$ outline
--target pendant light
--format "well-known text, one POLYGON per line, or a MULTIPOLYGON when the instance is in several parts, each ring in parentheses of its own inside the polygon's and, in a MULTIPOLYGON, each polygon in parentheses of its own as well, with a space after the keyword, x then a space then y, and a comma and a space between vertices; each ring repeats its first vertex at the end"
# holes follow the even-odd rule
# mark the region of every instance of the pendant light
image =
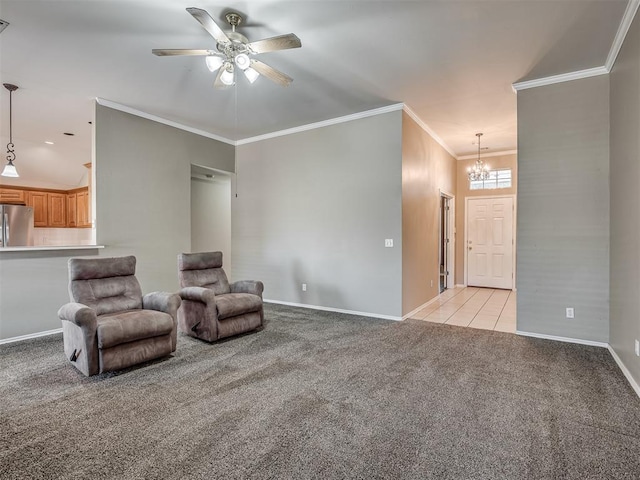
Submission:
POLYGON ((7 156, 8 164, 4 168, 1 175, 7 177, 12 177, 17 178, 19 176, 13 162, 15 160, 16 156, 14 152, 14 145, 12 139, 12 92, 19 88, 15 85, 5 83, 4 86, 9 91, 10 95, 10 116, 9 123, 10 135, 9 142, 7 145, 7 156))
POLYGON ((468 173, 468 177, 470 181, 485 180, 489 178, 489 167, 481 160, 480 155, 481 146, 480 145, 480 139, 483 133, 477 133, 476 135, 478 138, 477 142, 478 144, 478 157, 474 166, 467 169, 468 173))

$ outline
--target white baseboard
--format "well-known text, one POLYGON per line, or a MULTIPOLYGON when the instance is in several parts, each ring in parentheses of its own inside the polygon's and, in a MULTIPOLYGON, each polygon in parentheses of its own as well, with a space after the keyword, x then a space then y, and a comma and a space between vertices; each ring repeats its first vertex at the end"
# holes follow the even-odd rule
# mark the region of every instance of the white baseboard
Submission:
POLYGON ((611 346, 609 344, 607 347, 612 356, 635 392, 640 398, 640 386, 633 377, 627 368, 611 346))
POLYGON ((579 344, 604 348, 608 348, 609 347, 608 343, 602 342, 564 337, 542 334, 522 331, 516 330, 517 335, 544 339, 569 343, 579 344))
POLYGON ((458 288, 465 288, 466 286, 466 284, 456 284, 455 287, 458 288))
POLYGON ((304 308, 325 311, 355 315, 381 319, 397 321, 401 321, 403 319, 400 317, 392 316, 356 311, 340 309, 328 307, 305 304, 272 300, 267 299, 263 299, 263 303, 268 303, 304 308))
POLYGON ((0 345, 5 344, 12 343, 25 340, 62 333, 62 328, 57 329, 40 332, 4 339, 0 339, 0 345))
POLYGON ((439 299, 439 295, 438 295, 433 298, 402 317, 402 320, 405 320, 409 318, 418 312, 425 308, 439 299))
POLYGON ((516 331, 516 334, 523 336, 545 339, 570 343, 607 348, 625 377, 639 398, 640 396, 640 385, 638 384, 622 361, 608 343, 586 340, 555 336, 521 331, 516 331))

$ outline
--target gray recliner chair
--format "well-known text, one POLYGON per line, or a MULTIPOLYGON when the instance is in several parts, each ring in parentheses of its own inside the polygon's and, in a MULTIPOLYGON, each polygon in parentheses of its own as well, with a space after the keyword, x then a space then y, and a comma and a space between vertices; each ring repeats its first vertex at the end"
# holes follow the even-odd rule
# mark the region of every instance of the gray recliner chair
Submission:
POLYGON ((177 334, 177 313, 181 300, 178 295, 165 292, 155 292, 142 296, 140 285, 135 276, 136 258, 132 256, 109 258, 72 258, 68 260, 69 276, 69 293, 71 302, 60 308, 58 315, 62 322, 65 354, 76 368, 88 376, 121 369, 140 363, 169 355, 176 350, 177 334))
POLYGON ((262 325, 264 320, 262 296, 264 287, 261 281, 240 281, 230 284, 222 267, 222 252, 205 252, 189 254, 183 253, 178 256, 179 281, 181 289, 179 293, 182 299, 182 303, 178 313, 179 330, 188 335, 210 342, 256 329, 262 325))

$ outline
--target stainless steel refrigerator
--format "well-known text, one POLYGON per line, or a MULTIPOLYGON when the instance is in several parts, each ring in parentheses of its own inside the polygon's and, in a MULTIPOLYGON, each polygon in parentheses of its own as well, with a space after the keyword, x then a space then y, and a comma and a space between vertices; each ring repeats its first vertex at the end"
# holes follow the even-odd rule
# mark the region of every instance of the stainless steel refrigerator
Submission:
POLYGON ((1 226, 0 235, 0 247, 27 246, 33 245, 33 231, 34 227, 33 208, 27 206, 4 204, 0 204, 0 222, 1 226))

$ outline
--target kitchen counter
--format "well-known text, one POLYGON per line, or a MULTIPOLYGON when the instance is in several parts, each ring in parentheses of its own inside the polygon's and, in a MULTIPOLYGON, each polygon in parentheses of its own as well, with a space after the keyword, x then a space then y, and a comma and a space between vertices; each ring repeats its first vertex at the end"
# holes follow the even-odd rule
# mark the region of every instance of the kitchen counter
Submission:
POLYGON ((61 245, 59 246, 28 246, 0 247, 0 343, 33 336, 59 329, 61 325, 57 312, 60 307, 69 301, 68 287, 69 283, 68 260, 73 257, 94 257, 102 253, 103 245, 61 245))
POLYGON ((7 252, 28 252, 49 251, 72 250, 90 250, 101 249, 105 248, 104 245, 76 245, 74 246, 26 246, 4 247, 0 247, 0 253, 7 252))

